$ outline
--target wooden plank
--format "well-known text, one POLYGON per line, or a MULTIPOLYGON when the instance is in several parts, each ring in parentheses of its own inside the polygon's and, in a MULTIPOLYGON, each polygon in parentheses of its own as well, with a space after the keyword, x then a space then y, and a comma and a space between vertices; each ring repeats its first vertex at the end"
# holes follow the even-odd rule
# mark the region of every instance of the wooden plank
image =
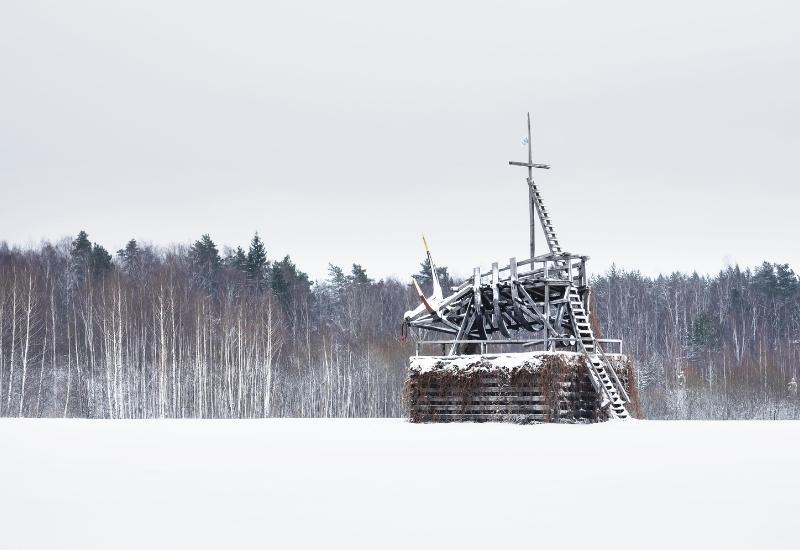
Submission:
POLYGON ((558 403, 562 405, 566 405, 573 406, 577 404, 592 402, 597 401, 596 392, 591 395, 566 397, 556 397, 554 402, 551 397, 543 396, 523 396, 519 397, 499 396, 431 396, 415 399, 413 405, 435 405, 439 404, 462 405, 472 404, 477 405, 486 405, 507 404, 528 405, 545 403, 546 404, 558 403))
POLYGON ((591 395, 595 391, 590 384, 573 387, 562 387, 554 393, 553 390, 543 391, 541 387, 529 388, 522 389, 502 387, 480 388, 464 388, 463 390, 438 387, 439 388, 419 388, 414 390, 414 395, 447 397, 451 396, 458 397, 468 397, 484 395, 487 396, 519 396, 524 397, 540 395, 559 395, 563 398, 571 398, 575 396, 591 395))
POLYGON ((509 261, 511 298, 514 316, 519 324, 529 331, 533 331, 533 328, 530 323, 523 314, 519 306, 520 301, 519 292, 517 286, 519 284, 517 272, 517 264, 516 260, 513 256, 509 261))
MULTIPOLYGON (((470 309, 475 298, 476 297, 472 296, 464 314, 463 320, 455 339, 457 341, 461 340, 464 336, 469 334, 474 320, 474 315, 470 315, 470 309)), ((454 355, 458 349, 458 343, 453 342, 448 355, 454 355)))
POLYGON ((548 411, 502 413, 486 411, 485 412, 466 415, 455 412, 449 412, 433 413, 429 412, 419 413, 411 421, 420 422, 482 422, 486 421, 495 422, 524 422, 553 423, 590 423, 597 422, 603 416, 593 413, 570 414, 552 413, 548 411))
POLYGON ((480 271, 480 267, 475 267, 473 273, 473 299, 475 322, 479 338, 485 340, 487 336, 485 330, 483 315, 483 307, 481 294, 480 271))

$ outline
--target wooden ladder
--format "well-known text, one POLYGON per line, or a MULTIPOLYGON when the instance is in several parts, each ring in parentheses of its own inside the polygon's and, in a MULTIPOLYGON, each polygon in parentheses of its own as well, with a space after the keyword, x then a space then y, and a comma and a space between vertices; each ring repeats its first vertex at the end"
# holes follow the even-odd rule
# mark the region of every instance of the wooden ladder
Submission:
POLYGON ((627 393, 618 378, 613 367, 608 359, 597 346, 583 302, 577 288, 571 284, 568 291, 568 298, 573 329, 577 340, 588 361, 587 366, 590 372, 590 378, 595 388, 601 396, 601 408, 606 408, 610 418, 617 419, 627 419, 631 417, 626 405, 630 400, 627 393))
POLYGON ((532 188, 534 200, 546 239, 551 253, 556 254, 561 254, 562 252, 557 236, 548 212, 547 211, 542 200, 540 191, 533 180, 529 180, 529 184, 532 188))

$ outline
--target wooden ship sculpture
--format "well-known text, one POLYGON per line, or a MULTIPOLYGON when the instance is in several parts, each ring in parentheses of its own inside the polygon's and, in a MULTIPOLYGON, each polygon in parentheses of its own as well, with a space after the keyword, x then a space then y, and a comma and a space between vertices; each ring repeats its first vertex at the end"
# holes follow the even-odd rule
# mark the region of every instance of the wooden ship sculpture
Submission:
POLYGON ((528 150, 527 162, 509 162, 514 166, 527 167, 530 214, 530 258, 519 261, 512 257, 504 267, 495 262, 487 273, 475 268, 471 277, 445 298, 428 245, 425 241, 433 284, 432 295, 426 297, 415 279, 414 283, 421 302, 418 307, 404 314, 404 325, 423 335, 433 332, 448 335, 448 340, 417 340, 417 354, 412 358, 406 388, 406 397, 412 421, 494 420, 545 421, 589 421, 630 418, 630 399, 627 388, 630 367, 624 355, 603 352, 602 344, 621 344, 621 340, 604 340, 596 338, 587 306, 590 292, 586 269, 588 257, 564 251, 533 175, 534 169, 549 169, 550 165, 533 163, 529 114, 527 138, 522 140, 528 150), (536 256, 535 229, 538 220, 545 237, 547 252, 536 256), (430 345, 441 347, 441 356, 422 356, 419 350, 430 345), (512 346, 521 352, 489 355, 489 348, 512 346))

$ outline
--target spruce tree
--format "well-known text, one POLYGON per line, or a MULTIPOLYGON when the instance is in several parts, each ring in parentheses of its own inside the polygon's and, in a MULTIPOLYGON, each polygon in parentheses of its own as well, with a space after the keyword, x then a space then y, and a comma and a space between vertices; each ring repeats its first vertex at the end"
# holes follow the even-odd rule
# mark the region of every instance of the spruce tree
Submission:
POLYGON ((72 269, 74 276, 74 282, 80 285, 86 281, 91 265, 92 248, 91 243, 86 232, 81 230, 74 241, 72 241, 70 250, 72 269))
POLYGON ((209 290, 215 286, 217 273, 221 265, 221 261, 218 250, 215 244, 208 234, 203 234, 201 239, 195 242, 190 248, 189 254, 194 268, 195 277, 206 290, 209 290))
POLYGON ((247 271, 248 277, 256 283, 257 288, 262 288, 265 282, 265 278, 267 265, 267 259, 265 247, 257 232, 256 232, 251 242, 247 256, 247 271))
POLYGON ((217 269, 220 265, 219 253, 215 244, 208 234, 203 234, 200 240, 196 241, 190 248, 190 256, 194 264, 198 266, 205 266, 211 269, 217 269))
POLYGON ((159 262, 158 258, 152 247, 147 245, 141 246, 135 239, 131 239, 126 245, 124 249, 118 250, 116 254, 122 270, 131 277, 138 280, 144 281, 147 275, 159 262))
POLYGON ((232 252, 228 256, 225 261, 226 266, 238 272, 246 274, 247 272, 247 256, 244 250, 239 246, 232 252))
POLYGON ((125 248, 117 251, 117 255, 120 261, 123 270, 130 276, 135 276, 140 273, 142 261, 141 254, 137 241, 132 239, 126 244, 125 248))
POLYGON ((83 261, 84 263, 88 263, 92 250, 92 246, 87 233, 81 229, 75 240, 72 241, 71 249, 70 253, 74 261, 83 261))

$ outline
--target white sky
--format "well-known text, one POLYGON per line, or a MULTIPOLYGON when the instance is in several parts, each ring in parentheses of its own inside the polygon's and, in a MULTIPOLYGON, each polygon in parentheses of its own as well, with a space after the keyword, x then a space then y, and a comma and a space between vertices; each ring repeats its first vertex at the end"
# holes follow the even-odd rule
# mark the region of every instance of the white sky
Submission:
POLYGON ((376 2, 6 2, 0 8, 0 238, 20 245, 72 235, 83 229, 113 252, 131 237, 160 244, 189 241, 208 231, 219 245, 245 245, 258 229, 272 258, 289 253, 311 276, 324 276, 327 263, 363 263, 373 276, 411 274, 424 256, 420 233, 427 234, 438 263, 466 275, 473 265, 527 255, 527 208, 523 169, 508 167, 507 160, 523 160, 524 113, 533 113, 535 158, 554 167, 537 178, 565 249, 590 255, 595 272, 614 264, 653 273, 676 270, 714 272, 729 262, 753 266, 764 259, 800 265, 798 235, 800 116, 800 10, 794 2, 671 2, 656 6, 640 2, 512 2, 497 4, 406 2, 381 5, 376 2))

